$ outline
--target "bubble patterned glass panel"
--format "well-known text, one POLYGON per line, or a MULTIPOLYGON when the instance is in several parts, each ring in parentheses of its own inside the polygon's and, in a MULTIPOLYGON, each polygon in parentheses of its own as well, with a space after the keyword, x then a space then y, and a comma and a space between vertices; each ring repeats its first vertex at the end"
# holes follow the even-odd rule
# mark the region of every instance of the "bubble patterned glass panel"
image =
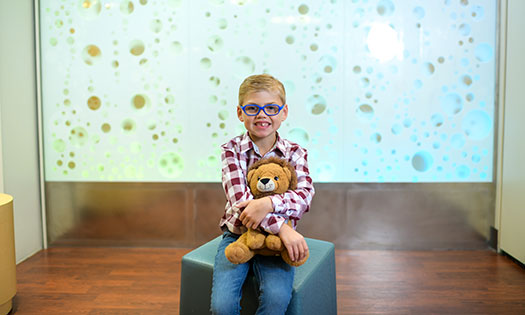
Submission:
POLYGON ((247 75, 267 72, 280 79, 286 87, 289 116, 279 131, 282 136, 308 148, 310 174, 316 182, 492 182, 493 166, 497 1, 486 0, 395 1, 377 0, 286 1, 282 0, 165 0, 103 1, 99 0, 57 1, 40 1, 40 17, 45 176, 47 181, 136 181, 219 182, 221 178, 220 145, 245 131, 236 114, 238 86, 247 75))

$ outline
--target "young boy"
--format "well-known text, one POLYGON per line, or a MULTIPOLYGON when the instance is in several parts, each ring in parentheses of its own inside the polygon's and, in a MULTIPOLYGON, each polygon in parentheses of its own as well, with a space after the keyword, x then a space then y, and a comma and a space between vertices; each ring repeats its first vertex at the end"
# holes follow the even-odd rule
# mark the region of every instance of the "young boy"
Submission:
POLYGON ((292 260, 300 260, 306 256, 308 248, 303 236, 295 231, 296 223, 309 208, 314 192, 312 181, 309 175, 306 150, 296 144, 281 138, 277 131, 283 121, 287 118, 288 112, 284 87, 282 83, 270 75, 264 74, 250 76, 244 80, 239 89, 239 105, 237 109, 238 117, 248 131, 244 135, 236 137, 222 146, 222 179, 227 201, 224 214, 220 222, 220 227, 224 231, 223 238, 219 246, 214 265, 211 310, 213 314, 239 314, 242 286, 251 267, 259 284, 259 306, 256 314, 284 314, 290 301, 295 269, 284 262, 281 257, 274 257, 257 255, 245 264, 236 265, 229 262, 224 254, 224 249, 249 228, 258 228, 280 236, 289 253, 292 260), (261 158, 275 156, 288 160, 296 170, 298 179, 297 190, 254 200, 245 178, 249 167, 261 158), (288 220, 292 222, 293 228, 284 223, 288 220))

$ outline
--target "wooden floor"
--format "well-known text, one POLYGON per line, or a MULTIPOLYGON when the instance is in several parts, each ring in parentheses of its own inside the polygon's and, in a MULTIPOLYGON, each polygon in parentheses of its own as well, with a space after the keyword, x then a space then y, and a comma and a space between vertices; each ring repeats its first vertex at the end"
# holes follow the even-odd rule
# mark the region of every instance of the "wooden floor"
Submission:
MULTIPOLYGON (((490 251, 345 251, 337 250, 336 258, 338 314, 525 314, 525 269, 506 257, 490 251)), ((178 314, 181 258, 189 249, 145 248, 97 248, 67 247, 49 249, 40 252, 17 266, 18 291, 14 301, 13 314, 178 314)))

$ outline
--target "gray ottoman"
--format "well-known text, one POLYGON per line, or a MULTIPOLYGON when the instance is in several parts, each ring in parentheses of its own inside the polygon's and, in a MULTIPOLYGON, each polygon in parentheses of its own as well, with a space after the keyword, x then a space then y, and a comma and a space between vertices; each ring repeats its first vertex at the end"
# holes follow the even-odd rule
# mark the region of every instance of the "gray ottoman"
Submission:
MULTIPOLYGON (((307 238, 305 238, 309 248, 310 256, 306 263, 296 269, 291 302, 286 313, 288 315, 300 315, 337 314, 337 308, 335 266, 335 256, 334 245, 329 242, 307 238)), ((182 257, 180 299, 180 314, 209 314, 213 267, 218 245, 222 236, 219 236, 182 257)), ((249 274, 244 286, 241 302, 241 314, 254 314, 258 305, 256 280, 254 274, 249 274)))

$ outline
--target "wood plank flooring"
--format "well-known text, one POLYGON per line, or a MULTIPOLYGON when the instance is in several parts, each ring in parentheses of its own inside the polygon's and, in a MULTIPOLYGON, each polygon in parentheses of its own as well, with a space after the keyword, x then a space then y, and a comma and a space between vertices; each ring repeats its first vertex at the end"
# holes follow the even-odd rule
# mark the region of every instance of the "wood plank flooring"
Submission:
MULTIPOLYGON (((488 251, 360 251, 336 250, 336 259, 338 314, 525 314, 525 269, 504 256, 488 251)), ((156 248, 103 248, 65 247, 43 250, 17 266, 17 293, 12 314, 22 315, 28 314, 178 314, 181 258, 190 249, 156 248)))

